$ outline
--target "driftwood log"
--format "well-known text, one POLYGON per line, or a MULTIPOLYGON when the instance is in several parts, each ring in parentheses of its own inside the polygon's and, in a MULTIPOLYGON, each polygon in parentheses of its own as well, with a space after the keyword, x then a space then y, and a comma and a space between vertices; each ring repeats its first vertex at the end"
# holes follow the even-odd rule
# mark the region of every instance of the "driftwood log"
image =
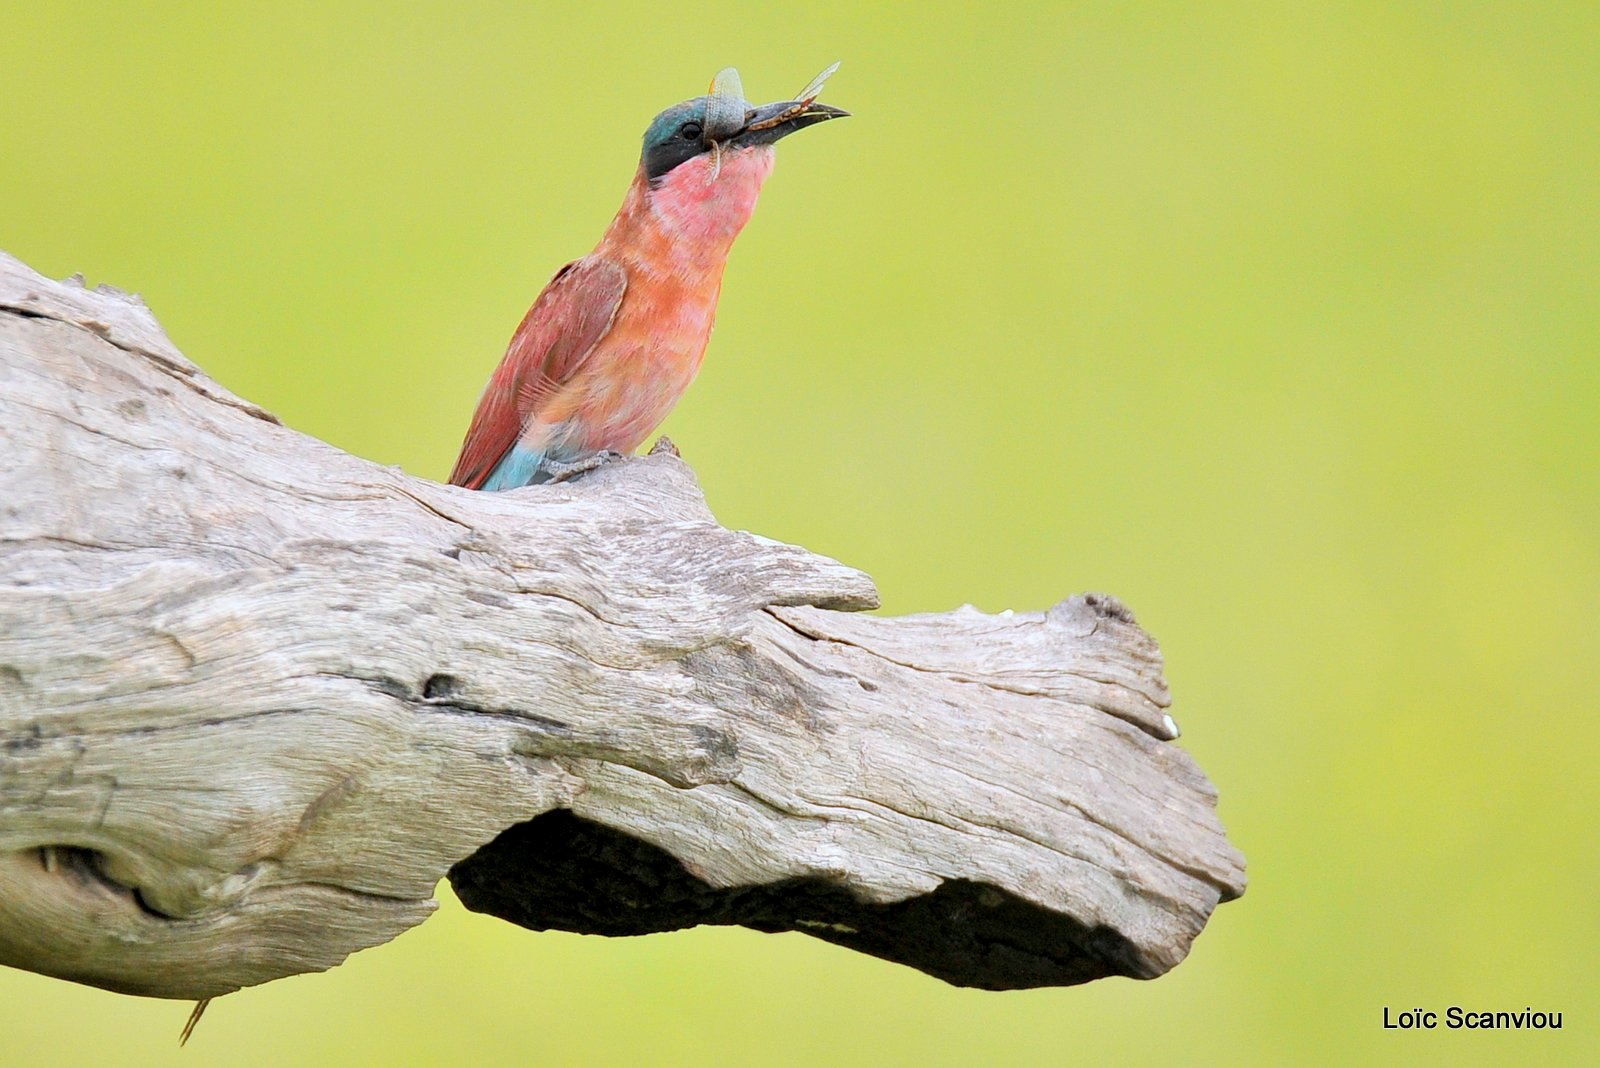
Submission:
POLYGON ((424 920, 446 872, 466 904, 528 926, 624 935, 715 922, 805 932, 961 983, 996 988, 1075 983, 1110 974, 1153 978, 1180 962, 1217 903, 1243 892, 1243 860, 1218 825, 1213 787, 1178 746, 1156 645, 1113 598, 1076 596, 1045 612, 871 617, 877 593, 865 574, 801 549, 717 525, 686 465, 670 454, 617 463, 570 484, 490 495, 440 485, 362 460, 295 431, 216 384, 174 348, 138 297, 49 280, 0 255, 0 963, 131 993, 193 999, 335 964, 424 920))

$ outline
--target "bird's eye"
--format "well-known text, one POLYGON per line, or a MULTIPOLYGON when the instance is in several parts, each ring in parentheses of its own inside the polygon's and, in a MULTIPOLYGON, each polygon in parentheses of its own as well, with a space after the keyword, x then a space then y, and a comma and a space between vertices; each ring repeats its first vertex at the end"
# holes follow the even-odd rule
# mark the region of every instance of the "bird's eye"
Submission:
POLYGON ((690 122, 683 125, 680 129, 680 135, 684 140, 697 141, 702 137, 702 126, 698 123, 690 122))

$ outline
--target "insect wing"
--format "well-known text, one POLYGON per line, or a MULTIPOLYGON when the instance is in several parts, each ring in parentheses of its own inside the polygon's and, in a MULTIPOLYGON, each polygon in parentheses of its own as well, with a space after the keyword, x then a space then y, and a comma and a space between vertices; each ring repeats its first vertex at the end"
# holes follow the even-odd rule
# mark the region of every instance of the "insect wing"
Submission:
POLYGON ((736 68, 728 67, 719 72, 712 81, 706 107, 706 116, 704 125, 705 137, 708 141, 720 141, 730 137, 743 127, 747 108, 743 94, 741 81, 736 68))
POLYGON ((795 99, 809 104, 819 96, 825 83, 840 67, 842 61, 835 61, 814 78, 796 95, 795 99))

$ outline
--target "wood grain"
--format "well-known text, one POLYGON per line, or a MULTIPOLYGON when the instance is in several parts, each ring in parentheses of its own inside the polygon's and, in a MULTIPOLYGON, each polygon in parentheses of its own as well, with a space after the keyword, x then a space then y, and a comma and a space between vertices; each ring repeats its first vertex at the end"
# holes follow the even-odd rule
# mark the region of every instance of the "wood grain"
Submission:
MULTIPOLYGON (((618 463, 571 483, 491 495, 440 485, 356 458, 291 429, 212 381, 176 349, 138 298, 45 279, 0 253, 0 962, 131 993, 195 999, 335 964, 426 919, 438 880, 493 840, 559 811, 660 856, 709 894, 742 888, 821 887, 866 917, 968 886, 975 902, 1017 902, 1042 946, 1050 923, 1085 935, 1043 955, 1103 954, 1101 974, 1159 975, 1181 960, 1218 902, 1243 892, 1243 863, 1215 817, 1216 793, 1174 738, 1157 646, 1113 598, 1070 598, 1045 613, 869 616, 878 596, 867 575, 825 557, 716 524, 687 465, 667 454, 618 463)), ((960 971, 969 938, 952 926, 938 967, 897 943, 916 937, 888 923, 857 947, 980 986, 1080 980, 1090 973, 960 971)), ((497 853, 494 880, 473 884, 528 926, 538 901, 515 898, 517 853, 497 853)), ((852 944, 820 920, 796 913, 789 926, 852 944)), ((782 930, 782 915, 750 923, 782 930)))

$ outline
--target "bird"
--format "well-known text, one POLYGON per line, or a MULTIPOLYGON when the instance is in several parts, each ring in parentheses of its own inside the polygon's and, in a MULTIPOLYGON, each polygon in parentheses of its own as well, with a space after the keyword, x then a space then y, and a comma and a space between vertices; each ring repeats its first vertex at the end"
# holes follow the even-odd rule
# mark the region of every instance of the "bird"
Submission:
POLYGON ((792 99, 753 107, 745 100, 737 69, 729 67, 715 75, 707 94, 675 105, 657 115, 645 131, 639 164, 619 210, 593 251, 558 270, 525 315, 481 395, 449 483, 490 492, 566 480, 632 452, 668 414, 695 378, 710 337, 727 257, 734 241, 750 218, 763 185, 773 170, 776 143, 794 132, 850 113, 815 101, 836 62, 792 99))

